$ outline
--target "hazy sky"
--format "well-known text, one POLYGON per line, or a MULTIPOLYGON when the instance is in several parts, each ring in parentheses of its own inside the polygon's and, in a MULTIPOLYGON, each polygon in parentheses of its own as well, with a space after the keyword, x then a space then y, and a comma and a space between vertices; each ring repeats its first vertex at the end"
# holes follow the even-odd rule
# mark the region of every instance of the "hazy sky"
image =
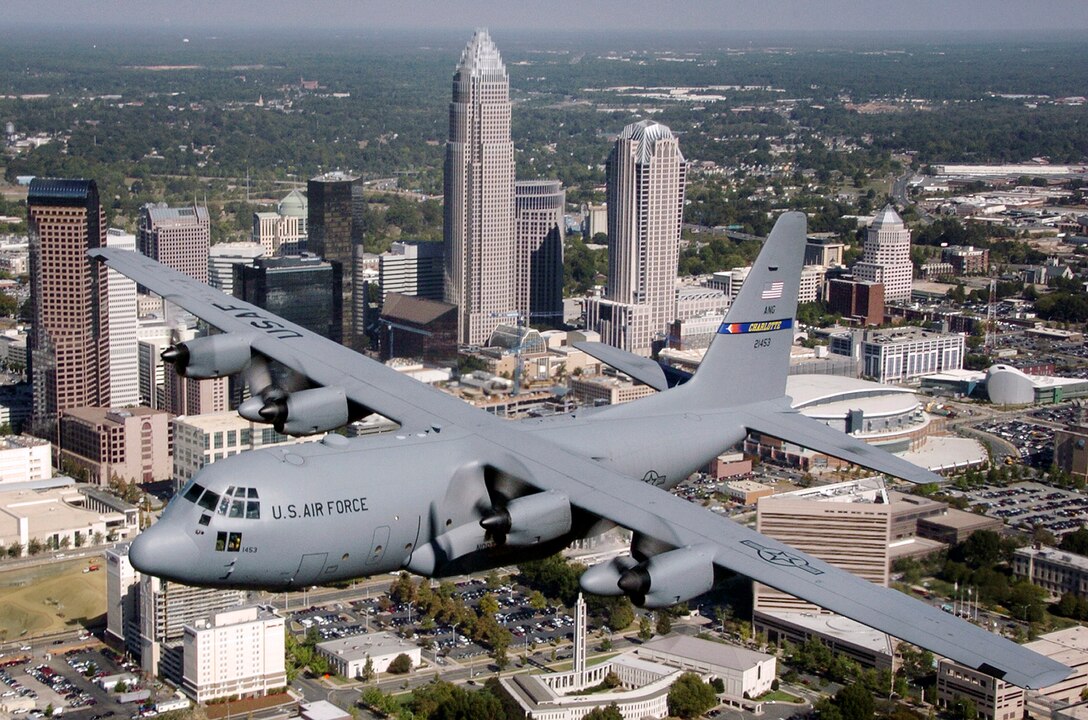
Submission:
POLYGON ((483 25, 495 29, 606 31, 610 30, 789 31, 862 31, 890 33, 897 31, 1088 31, 1088 3, 1083 0, 542 0, 202 0, 3 0, 3 24, 51 23, 60 18, 105 27, 152 25, 186 28, 216 26, 235 29, 254 27, 363 29, 367 28, 444 29, 456 31, 483 25))

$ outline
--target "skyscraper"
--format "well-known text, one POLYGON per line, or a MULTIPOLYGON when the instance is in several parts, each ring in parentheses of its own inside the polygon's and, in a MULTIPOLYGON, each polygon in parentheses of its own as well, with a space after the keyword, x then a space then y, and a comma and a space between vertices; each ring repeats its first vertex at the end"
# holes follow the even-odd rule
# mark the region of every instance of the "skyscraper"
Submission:
POLYGON ((308 208, 308 231, 307 250, 331 263, 340 277, 341 303, 341 320, 340 342, 351 347, 354 334, 353 291, 354 284, 353 263, 353 237, 357 235, 353 229, 353 201, 357 203, 359 195, 355 189, 358 177, 341 172, 330 172, 310 179, 307 186, 308 208))
POLYGON ((862 260, 855 264, 853 271, 858 280, 884 284, 884 301, 909 301, 911 293, 913 267, 910 257, 911 233, 892 206, 888 204, 876 217, 868 230, 862 260))
MULTIPOLYGON (((108 292, 108 311, 110 331, 109 342, 109 366, 111 397, 111 404, 116 407, 138 406, 140 400, 137 325, 137 292, 136 283, 113 270, 107 270, 108 292)), ((111 227, 106 233, 106 246, 136 251, 136 236, 111 227)))
POLYGON ((233 295, 238 298, 270 311, 289 321, 337 342, 341 340, 343 310, 342 306, 341 279, 337 266, 312 255, 278 258, 255 258, 252 264, 238 264, 234 266, 233 295))
POLYGON ((518 309, 515 264, 515 159, 510 127, 509 81, 500 53, 485 29, 477 30, 463 52, 453 78, 444 174, 445 301, 458 306, 458 341, 463 344, 483 345, 505 314, 518 309))
POLYGON ((31 296, 33 303, 33 320, 28 351, 33 393, 32 426, 35 433, 56 443, 59 412, 68 408, 110 404, 109 341, 106 267, 90 260, 86 252, 106 244, 105 218, 100 205, 97 187, 93 180, 55 179, 36 179, 31 182, 27 202, 28 214, 31 296))
POLYGON ((550 324, 560 324, 562 320, 563 256, 563 227, 565 204, 565 193, 559 180, 516 181, 515 187, 516 209, 516 250, 518 308, 529 315, 530 322, 544 322, 550 324))
POLYGON ((686 176, 686 162, 670 129, 659 123, 645 120, 626 126, 617 139, 607 162, 607 188, 609 264, 608 287, 603 299, 587 303, 587 322, 601 333, 602 341, 638 354, 651 355, 655 340, 661 338, 676 315, 676 279, 686 176))
POLYGON ((138 248, 140 252, 192 278, 206 283, 208 279, 208 257, 210 242, 210 219, 207 208, 196 204, 178 208, 171 208, 162 203, 145 205, 141 208, 138 225, 138 248))

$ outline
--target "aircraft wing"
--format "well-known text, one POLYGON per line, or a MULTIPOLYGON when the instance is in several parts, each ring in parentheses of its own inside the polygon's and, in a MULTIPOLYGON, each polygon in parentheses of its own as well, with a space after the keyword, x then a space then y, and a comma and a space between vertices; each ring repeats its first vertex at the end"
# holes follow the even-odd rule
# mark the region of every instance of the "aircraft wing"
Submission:
POLYGON ((767 403, 740 408, 743 424, 751 431, 769 435, 848 462, 918 484, 942 482, 942 477, 888 452, 828 426, 804 415, 785 404, 773 404, 767 403))
POLYGON ((253 351, 287 366, 319 385, 343 388, 349 399, 370 412, 376 412, 406 427, 423 429, 447 424, 477 426, 489 418, 456 398, 439 392, 378 362, 367 361, 354 351, 253 305, 226 295, 211 287, 164 266, 141 254, 114 248, 97 248, 89 254, 172 303, 181 307, 225 333, 240 333, 251 337, 253 351))
POLYGON ((585 462, 578 475, 547 484, 545 488, 567 492, 574 506, 677 548, 692 546, 712 547, 714 564, 788 593, 1016 685, 1031 688, 1046 687, 1070 675, 1070 668, 895 590, 881 587, 667 492, 611 472, 596 463, 585 462))

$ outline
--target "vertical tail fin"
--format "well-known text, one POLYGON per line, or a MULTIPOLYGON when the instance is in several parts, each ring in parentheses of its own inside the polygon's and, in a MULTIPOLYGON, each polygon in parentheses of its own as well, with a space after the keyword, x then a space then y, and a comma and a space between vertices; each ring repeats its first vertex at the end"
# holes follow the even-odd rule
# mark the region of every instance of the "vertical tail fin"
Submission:
POLYGON ((704 403, 720 407, 739 405, 783 397, 793 337, 806 234, 806 216, 799 212, 788 212, 778 219, 737 296, 689 385, 693 395, 704 403))

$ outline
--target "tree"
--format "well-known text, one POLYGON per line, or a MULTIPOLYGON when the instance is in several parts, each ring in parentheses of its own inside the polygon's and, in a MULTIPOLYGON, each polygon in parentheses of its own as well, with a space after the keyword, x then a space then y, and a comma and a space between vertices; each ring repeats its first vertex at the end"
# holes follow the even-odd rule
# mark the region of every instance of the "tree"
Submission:
POLYGON ((874 717, 875 701, 872 694, 859 683, 855 682, 840 689, 835 696, 835 703, 839 707, 843 720, 870 720, 874 717))
POLYGON ((547 600, 541 592, 537 590, 533 590, 529 596, 528 601, 529 606, 538 611, 544 610, 547 606, 547 600))
POLYGON ((968 698, 960 698, 953 704, 951 713, 953 720, 977 720, 978 716, 977 708, 974 702, 968 698))
POLYGON ((8 556, 12 558, 16 558, 21 556, 23 551, 23 545, 19 541, 15 541, 7 547, 6 552, 8 556))
POLYGON ((691 718, 703 714, 717 703, 717 698, 711 686, 703 682, 696 673, 683 673, 672 686, 668 694, 667 701, 669 713, 682 718, 691 718))
POLYGON ((650 640, 653 636, 653 626, 649 617, 645 615, 641 615, 639 621, 639 627, 638 636, 641 640, 646 641, 650 640))
POLYGON ((493 618, 499 610, 499 604, 495 597, 491 594, 487 593, 480 598, 478 605, 478 614, 482 617, 489 617, 493 618))
POLYGON ((410 672, 413 666, 411 659, 407 654, 401 653, 389 664, 387 671, 394 674, 404 674, 410 672))
POLYGON ((623 720, 623 715, 616 704, 612 703, 606 707, 601 708, 597 708, 588 713, 584 716, 583 720, 623 720))
POLYGON ((666 635, 670 633, 672 628, 672 619, 670 615, 667 611, 663 610, 657 613, 656 624, 656 633, 659 635, 666 635))
POLYGON ((1082 555, 1088 555, 1088 529, 1083 526, 1073 532, 1063 535, 1059 548, 1066 551, 1082 555))
POLYGON ((36 538, 31 538, 27 545, 27 552, 31 555, 36 555, 42 552, 45 548, 41 541, 36 538))
POLYGON ((367 681, 374 679, 375 673, 374 665, 371 657, 367 654, 366 661, 362 670, 361 675, 362 680, 367 681))

